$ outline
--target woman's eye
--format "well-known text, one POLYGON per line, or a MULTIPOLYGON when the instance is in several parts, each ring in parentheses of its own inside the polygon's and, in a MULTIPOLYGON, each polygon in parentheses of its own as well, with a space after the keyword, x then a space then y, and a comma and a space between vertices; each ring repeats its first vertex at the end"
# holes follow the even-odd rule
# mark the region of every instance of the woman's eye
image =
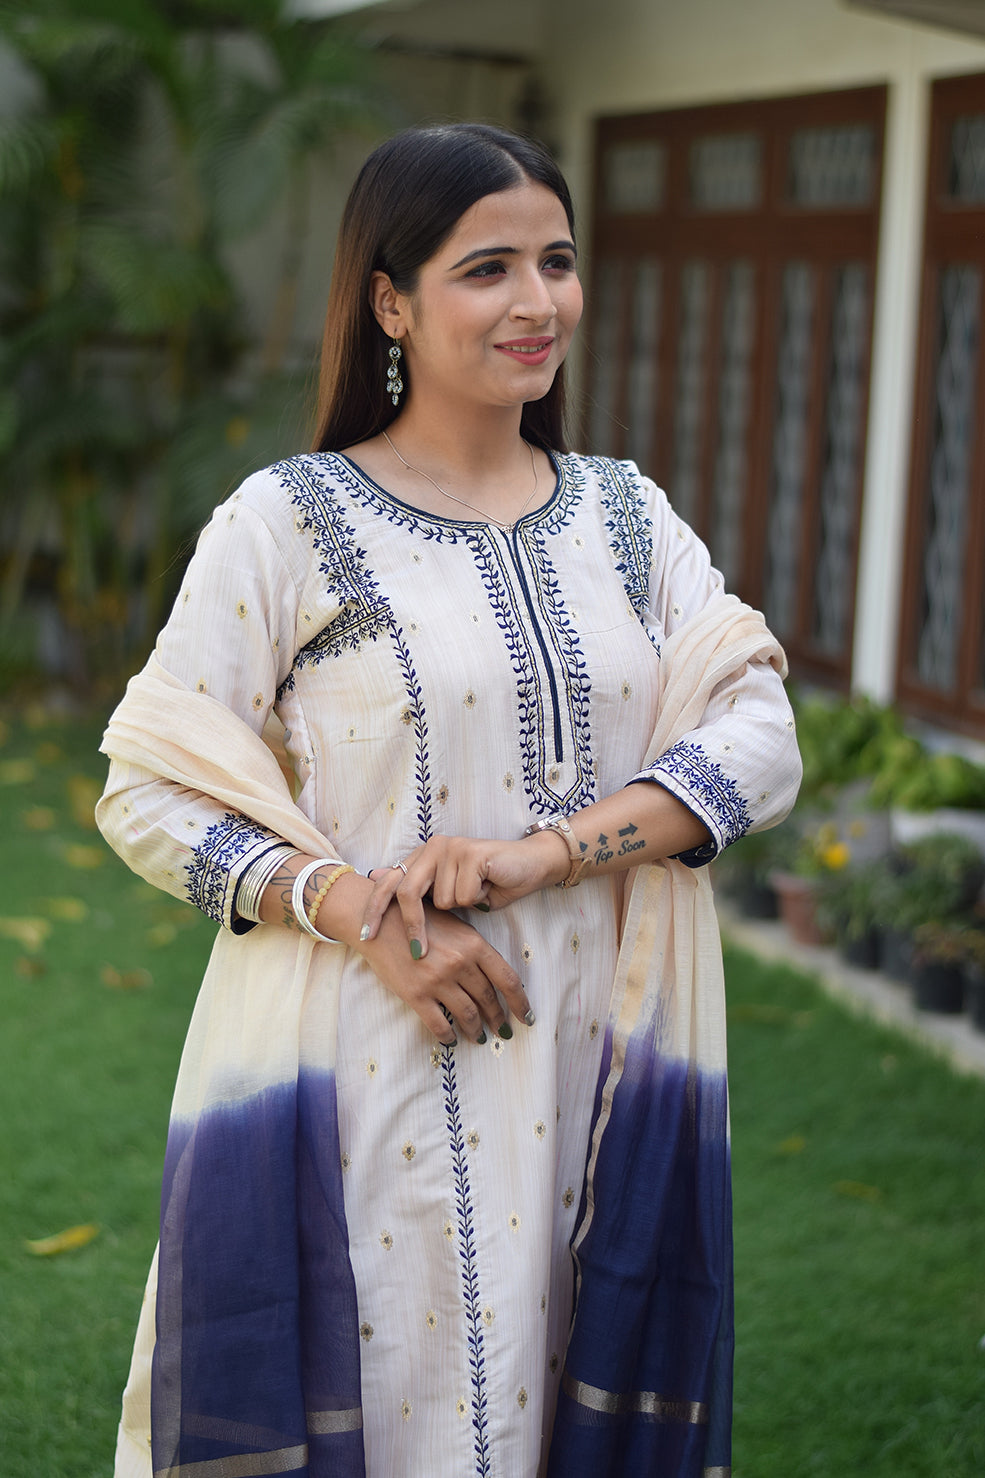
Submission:
POLYGON ((544 267, 545 270, 556 272, 572 272, 575 268, 575 263, 573 259, 567 256, 560 255, 550 257, 545 260, 544 267))
POLYGON ((490 277, 502 274, 505 270, 502 263, 497 261, 482 262, 469 271, 466 276, 470 278, 477 278, 490 277))

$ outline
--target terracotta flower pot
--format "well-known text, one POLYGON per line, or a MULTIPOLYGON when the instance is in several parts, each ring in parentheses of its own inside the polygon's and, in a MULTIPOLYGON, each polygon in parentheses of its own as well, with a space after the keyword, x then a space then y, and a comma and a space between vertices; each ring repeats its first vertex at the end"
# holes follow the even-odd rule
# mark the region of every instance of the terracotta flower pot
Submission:
POLYGON ((770 881, 776 895, 780 918, 796 942, 808 945, 819 945, 828 942, 828 937, 820 925, 817 916, 817 885, 815 879, 783 872, 775 872, 770 875, 770 881))

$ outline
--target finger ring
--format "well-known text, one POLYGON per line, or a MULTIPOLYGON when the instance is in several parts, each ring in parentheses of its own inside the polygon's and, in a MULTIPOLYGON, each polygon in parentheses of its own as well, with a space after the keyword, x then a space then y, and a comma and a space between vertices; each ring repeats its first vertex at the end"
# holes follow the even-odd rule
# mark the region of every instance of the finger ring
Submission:
POLYGON ((402 860, 396 860, 391 865, 391 869, 400 869, 406 878, 408 870, 405 864, 402 860))

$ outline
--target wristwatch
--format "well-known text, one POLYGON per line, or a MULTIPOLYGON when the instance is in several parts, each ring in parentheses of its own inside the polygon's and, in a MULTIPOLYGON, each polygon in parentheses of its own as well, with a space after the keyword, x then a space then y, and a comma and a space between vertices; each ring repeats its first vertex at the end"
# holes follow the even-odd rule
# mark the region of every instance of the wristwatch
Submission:
POLYGON ((537 820, 525 828, 524 837, 548 830, 556 832, 566 844, 571 860, 571 867, 567 877, 560 882, 559 886, 569 888, 576 886, 580 881, 582 870, 589 860, 587 852, 577 840, 567 819, 563 814, 558 813, 537 820))

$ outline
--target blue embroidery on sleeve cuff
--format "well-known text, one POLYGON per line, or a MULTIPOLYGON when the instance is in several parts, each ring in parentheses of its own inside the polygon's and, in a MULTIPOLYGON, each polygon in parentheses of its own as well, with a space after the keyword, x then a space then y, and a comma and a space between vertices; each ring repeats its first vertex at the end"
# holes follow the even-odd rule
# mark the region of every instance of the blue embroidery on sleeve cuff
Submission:
POLYGON ((712 840, 679 855, 679 860, 692 867, 700 866, 712 860, 720 851, 745 834, 752 821, 747 805, 734 780, 694 741, 681 741, 661 756, 656 763, 633 778, 638 781, 652 781, 662 785, 707 825, 712 834, 712 840))
POLYGON ((186 893, 189 900, 215 922, 228 928, 232 926, 232 913, 238 879, 247 865, 281 838, 242 814, 227 812, 220 820, 209 827, 200 843, 192 849, 192 859, 186 866, 186 893))

